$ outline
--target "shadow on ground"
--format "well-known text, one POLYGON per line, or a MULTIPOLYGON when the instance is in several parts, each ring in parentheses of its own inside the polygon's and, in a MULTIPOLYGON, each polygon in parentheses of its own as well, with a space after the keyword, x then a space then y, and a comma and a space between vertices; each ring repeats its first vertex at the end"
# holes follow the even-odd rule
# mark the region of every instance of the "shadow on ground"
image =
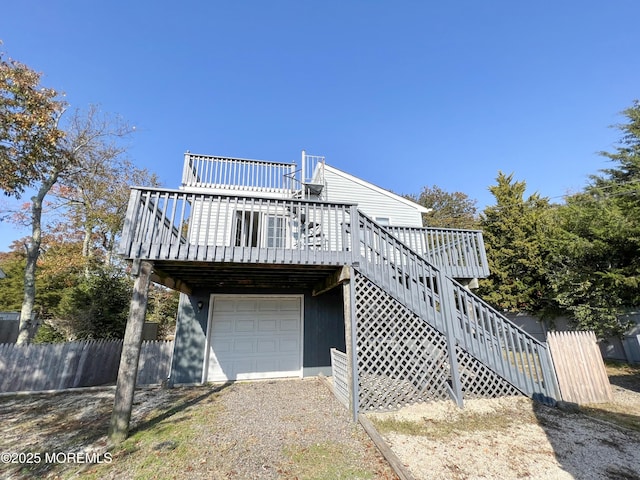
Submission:
POLYGON ((142 422, 130 430, 129 435, 130 435, 150 429, 161 422, 179 413, 188 408, 205 400, 211 396, 220 392, 234 383, 232 382, 228 382, 221 385, 212 386, 208 387, 206 391, 200 395, 196 397, 183 402, 149 419, 142 422))
MULTIPOLYGON (((66 391, 49 394, 18 395, 0 398, 0 422, 3 426, 3 434, 0 438, 0 451, 23 454, 39 454, 42 460, 46 454, 80 452, 89 446, 97 451, 106 449, 106 436, 109 426, 115 392, 112 387, 104 390, 80 391, 66 391)), ((159 423, 203 401, 228 387, 230 383, 221 385, 163 390, 159 388, 144 388, 136 390, 133 409, 132 426, 129 435, 152 428, 159 423)), ((37 478, 52 474, 57 465, 41 461, 34 463, 0 465, 0 478, 37 478)))
POLYGON ((614 375, 609 377, 611 385, 617 386, 625 389, 640 393, 640 382, 635 376, 629 375, 614 375))
MULTIPOLYGON (((640 480, 640 416, 632 414, 613 412, 607 409, 607 405, 597 406, 582 406, 560 403, 556 408, 534 402, 534 410, 538 423, 545 433, 554 451, 556 459, 563 469, 573 478, 582 479, 640 480)), ((638 384, 635 382, 633 391, 637 392, 638 384)))

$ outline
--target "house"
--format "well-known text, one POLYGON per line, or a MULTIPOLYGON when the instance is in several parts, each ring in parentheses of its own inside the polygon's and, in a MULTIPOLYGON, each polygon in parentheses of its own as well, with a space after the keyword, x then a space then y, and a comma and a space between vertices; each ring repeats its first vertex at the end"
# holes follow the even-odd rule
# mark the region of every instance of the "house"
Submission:
MULTIPOLYGON (((20 311, 0 311, 0 344, 16 343, 19 334, 20 316, 20 311)), ((38 321, 37 313, 32 311, 31 330, 30 336, 35 335, 40 325, 38 321)))
POLYGON ((422 227, 422 215, 428 209, 325 163, 325 158, 303 153, 299 164, 186 154, 180 189, 132 188, 119 254, 134 263, 144 261, 153 263, 152 280, 181 292, 170 383, 189 384, 235 380, 309 376, 332 373, 332 352, 342 355, 345 378, 334 378, 354 412, 375 408, 393 408, 401 404, 451 397, 461 405, 464 397, 521 393, 546 399, 559 398, 547 347, 531 337, 473 294, 468 287, 489 273, 481 231, 422 227))

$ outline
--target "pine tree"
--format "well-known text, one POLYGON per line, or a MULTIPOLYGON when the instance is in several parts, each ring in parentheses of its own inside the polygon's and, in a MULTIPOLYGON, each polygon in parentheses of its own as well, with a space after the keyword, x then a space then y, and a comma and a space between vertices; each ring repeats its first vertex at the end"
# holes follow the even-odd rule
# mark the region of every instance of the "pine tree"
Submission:
POLYGON ((513 181, 513 174, 507 175, 499 171, 496 185, 489 188, 496 200, 496 204, 486 208, 481 216, 481 225, 487 252, 491 275, 480 283, 479 294, 487 301, 503 311, 540 313, 549 311, 554 305, 545 276, 545 260, 548 254, 544 238, 551 206, 546 198, 541 198, 537 193, 525 198, 526 183, 522 181, 513 181))
POLYGON ((623 315, 640 304, 640 104, 636 101, 633 106, 623 112, 629 122, 614 126, 622 132, 621 140, 613 153, 601 152, 615 164, 612 168, 602 170, 599 175, 592 176, 590 185, 582 192, 568 198, 566 204, 558 212, 558 221, 563 233, 555 238, 549 277, 560 305, 570 313, 578 328, 594 330, 601 338, 622 333, 627 327, 623 315))

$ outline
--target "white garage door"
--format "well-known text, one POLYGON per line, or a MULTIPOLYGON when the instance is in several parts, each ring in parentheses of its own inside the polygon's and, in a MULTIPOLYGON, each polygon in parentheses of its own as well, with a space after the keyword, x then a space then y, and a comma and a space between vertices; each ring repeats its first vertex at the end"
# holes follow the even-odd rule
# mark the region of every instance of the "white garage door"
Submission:
POLYGON ((302 298, 298 296, 280 297, 238 296, 228 296, 214 295, 212 299, 212 310, 207 338, 209 342, 205 362, 206 381, 221 381, 301 376, 302 368, 302 319, 301 310, 302 298))

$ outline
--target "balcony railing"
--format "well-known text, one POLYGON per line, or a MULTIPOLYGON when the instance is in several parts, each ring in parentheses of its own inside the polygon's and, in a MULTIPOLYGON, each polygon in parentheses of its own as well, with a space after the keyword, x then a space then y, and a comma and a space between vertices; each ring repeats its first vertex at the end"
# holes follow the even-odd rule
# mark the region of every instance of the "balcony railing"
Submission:
POLYGON ((244 197, 232 195, 187 192, 178 190, 134 188, 131 195, 119 253, 129 259, 204 261, 241 263, 298 263, 343 265, 350 262, 353 251, 349 226, 357 211, 354 205, 291 199, 244 197))
POLYGON ((250 192, 254 194, 279 194, 289 196, 296 188, 300 188, 295 179, 296 175, 296 163, 284 163, 267 161, 199 155, 186 153, 185 158, 182 181, 182 189, 200 188, 233 192, 250 192))
POLYGON ((440 268, 449 275, 455 278, 486 278, 489 274, 489 268, 481 231, 473 230, 463 230, 439 228, 391 227, 385 227, 397 238, 416 252, 424 257, 431 263, 440 268))
MULTIPOLYGON (((119 253, 129 259, 218 261, 229 262, 344 264, 350 263, 353 253, 360 247, 351 245, 351 230, 357 210, 355 205, 285 198, 246 197, 230 194, 198 193, 179 190, 134 188, 132 191, 119 253)), ((480 231, 384 227, 391 234, 446 274, 456 278, 484 277, 489 273, 480 231)))

